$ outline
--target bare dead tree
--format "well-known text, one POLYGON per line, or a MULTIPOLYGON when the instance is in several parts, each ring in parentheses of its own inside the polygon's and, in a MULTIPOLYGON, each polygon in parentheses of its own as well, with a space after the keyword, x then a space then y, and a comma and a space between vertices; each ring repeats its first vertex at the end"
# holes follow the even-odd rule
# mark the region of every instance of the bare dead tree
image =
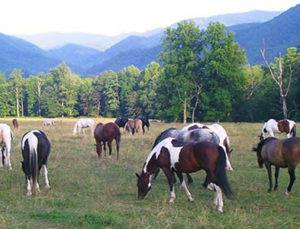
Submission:
POLYGON ((288 118, 287 111, 287 104, 286 99, 288 95, 290 88, 293 74, 295 69, 299 66, 300 62, 300 60, 293 66, 291 65, 289 66, 287 79, 287 84, 284 85, 283 78, 283 67, 281 53, 279 53, 279 56, 277 64, 277 69, 272 67, 268 61, 267 60, 265 53, 265 47, 260 50, 264 61, 269 70, 271 76, 274 82, 278 85, 280 96, 282 103, 282 109, 284 117, 286 120, 288 118))

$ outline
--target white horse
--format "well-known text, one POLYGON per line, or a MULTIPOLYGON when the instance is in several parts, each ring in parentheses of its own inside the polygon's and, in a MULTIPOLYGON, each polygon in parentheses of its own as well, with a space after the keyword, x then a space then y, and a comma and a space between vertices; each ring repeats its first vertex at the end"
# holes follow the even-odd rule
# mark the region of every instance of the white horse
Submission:
POLYGON ((48 119, 44 120, 42 124, 44 125, 42 126, 54 126, 54 120, 52 119, 48 119))
POLYGON ((1 154, 0 163, 0 167, 3 167, 3 162, 5 166, 6 166, 11 170, 12 168, 10 159, 11 143, 13 136, 13 134, 10 127, 6 124, 0 123, 0 156, 1 154))
POLYGON ((272 137, 274 137, 274 133, 281 133, 285 132, 287 134, 287 138, 289 138, 293 136, 296 136, 296 124, 294 121, 286 119, 278 121, 277 123, 277 121, 273 119, 269 119, 263 126, 261 132, 260 138, 261 140, 265 138, 265 134, 267 133, 272 137))
POLYGON ((81 119, 79 120, 78 120, 74 126, 73 130, 73 134, 76 135, 78 133, 79 133, 83 132, 84 134, 84 130, 85 128, 89 128, 91 129, 91 133, 93 134, 94 124, 95 123, 93 119, 81 119))
POLYGON ((216 123, 215 123, 211 125, 206 125, 199 123, 193 123, 183 128, 182 130, 189 130, 205 128, 208 129, 214 133, 218 136, 220 140, 220 144, 219 145, 223 148, 226 153, 226 170, 233 170, 229 159, 231 151, 230 148, 230 143, 229 138, 225 129, 220 125, 216 123))

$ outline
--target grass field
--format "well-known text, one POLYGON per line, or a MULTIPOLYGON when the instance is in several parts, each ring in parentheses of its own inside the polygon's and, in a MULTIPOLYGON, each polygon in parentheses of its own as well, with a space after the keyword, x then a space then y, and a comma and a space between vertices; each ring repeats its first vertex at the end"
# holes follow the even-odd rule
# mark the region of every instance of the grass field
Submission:
MULTIPOLYGON (((279 186, 277 192, 267 193, 268 183, 266 170, 258 168, 255 153, 250 150, 257 143, 258 137, 262 124, 238 123, 240 124, 226 123, 222 124, 228 132, 233 150, 231 161, 234 171, 227 174, 235 195, 231 202, 224 196, 224 213, 219 215, 213 206, 214 193, 202 188, 201 184, 205 177, 203 171, 193 174, 194 182, 189 188, 195 200, 195 203, 189 203, 185 194, 178 184, 175 185, 176 199, 174 204, 169 204, 169 190, 165 176, 161 173, 153 184, 152 189, 143 201, 137 201, 136 172, 140 173, 142 165, 150 150, 156 136, 163 130, 170 127, 183 128, 183 124, 172 123, 168 124, 152 122, 150 131, 143 135, 122 135, 120 150, 120 161, 116 160, 115 144, 112 158, 103 158, 99 160, 96 155, 93 137, 87 132, 85 136, 73 136, 71 131, 76 119, 64 119, 56 122, 54 127, 41 127, 42 120, 32 119, 19 120, 20 129, 14 133, 14 137, 12 149, 12 172, 4 168, 0 169, 0 228, 300 228, 300 184, 297 179, 290 196, 284 195, 289 178, 286 169, 280 171, 279 186), (51 189, 45 189, 43 175, 40 180, 41 192, 27 198, 24 175, 21 169, 21 162, 20 140, 25 131, 33 129, 41 129, 45 131, 52 145, 52 149, 49 159, 49 178, 51 189)), ((11 119, 0 121, 11 124, 11 119)), ((296 177, 300 177, 299 173, 296 169, 296 177)))

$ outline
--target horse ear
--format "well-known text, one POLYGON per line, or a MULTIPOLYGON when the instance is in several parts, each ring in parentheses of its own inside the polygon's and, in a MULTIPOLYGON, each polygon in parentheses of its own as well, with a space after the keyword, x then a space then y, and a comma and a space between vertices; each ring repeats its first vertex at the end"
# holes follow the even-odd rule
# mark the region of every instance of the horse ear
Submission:
POLYGON ((140 178, 140 175, 138 173, 134 174, 138 177, 136 178, 140 178))

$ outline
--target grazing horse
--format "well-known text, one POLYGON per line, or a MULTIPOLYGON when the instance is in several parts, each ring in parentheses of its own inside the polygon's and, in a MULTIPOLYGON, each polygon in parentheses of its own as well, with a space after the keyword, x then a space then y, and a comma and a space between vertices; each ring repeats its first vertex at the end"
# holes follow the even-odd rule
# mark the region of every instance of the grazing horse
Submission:
POLYGON ((102 149, 102 145, 101 144, 103 143, 104 152, 106 158, 106 142, 108 143, 109 151, 109 155, 111 158, 112 146, 112 142, 115 138, 116 143, 117 157, 118 160, 119 158, 119 148, 121 137, 121 135, 119 127, 114 123, 111 122, 106 124, 98 123, 94 131, 94 136, 96 143, 96 150, 99 158, 101 158, 102 149))
POLYGON ((43 121, 42 125, 45 126, 54 126, 54 120, 52 119, 47 119, 43 121))
POLYGON ((259 167, 262 168, 264 163, 268 173, 269 183, 269 187, 268 191, 270 192, 273 187, 272 182, 271 165, 275 165, 275 183, 274 190, 276 190, 278 186, 278 182, 279 170, 281 168, 288 168, 288 172, 290 177, 290 181, 286 193, 287 196, 290 192, 292 188, 295 178, 295 170, 296 166, 300 163, 300 137, 293 137, 282 140, 277 140, 279 139, 272 137, 264 139, 259 142, 256 148, 252 150, 257 152, 257 159, 259 167))
POLYGON ((124 128, 125 130, 124 131, 131 133, 133 136, 135 132, 135 124, 134 120, 128 120, 124 128))
POLYGON ((11 143, 13 136, 13 134, 10 127, 6 124, 2 123, 0 123, 0 156, 1 154, 0 163, 0 167, 3 167, 3 164, 9 168, 11 170, 12 168, 10 158, 11 147, 11 143))
POLYGON ((19 128, 19 124, 17 120, 18 119, 13 119, 12 122, 14 129, 18 129, 19 128))
MULTIPOLYGON (((217 144, 220 144, 220 140, 218 136, 213 132, 207 129, 193 129, 189 131, 187 130, 181 130, 173 128, 169 128, 161 133, 155 140, 154 144, 152 147, 152 149, 160 142, 168 137, 172 137, 181 142, 188 143, 190 143, 209 142, 217 144)), ((192 177, 188 174, 186 174, 188 179, 189 184, 193 183, 193 181, 192 177)), ((208 187, 207 186, 209 182, 207 178, 203 184, 204 187, 208 187)), ((155 179, 158 174, 159 170, 158 170, 154 177, 155 179)))
POLYGON ((84 134, 84 129, 86 128, 90 128, 92 133, 94 125, 94 120, 92 119, 79 119, 75 124, 73 130, 73 135, 76 135, 76 133, 80 133, 83 132, 84 134))
POLYGON ((118 118, 115 120, 115 124, 116 124, 120 127, 126 128, 125 127, 125 126, 128 120, 128 118, 124 117, 120 117, 122 118, 118 118))
POLYGON ((194 200, 185 183, 182 173, 191 173, 203 169, 206 173, 209 179, 213 182, 216 193, 214 203, 220 213, 223 212, 223 206, 222 189, 228 198, 232 193, 231 189, 227 180, 225 166, 226 168, 226 160, 225 153, 222 147, 210 142, 190 143, 182 143, 173 138, 168 137, 155 146, 152 150, 144 163, 142 171, 140 175, 136 174, 138 178, 137 186, 138 188, 138 199, 143 199, 151 188, 152 177, 159 168, 163 170, 168 180, 171 196, 169 203, 173 203, 175 199, 174 184, 175 172, 180 180, 181 185, 185 190, 190 202, 195 201, 194 200))
POLYGON ((229 138, 225 129, 220 125, 216 123, 215 123, 211 125, 206 125, 199 123, 193 123, 183 128, 182 130, 186 130, 203 129, 208 129, 213 132, 217 134, 220 140, 220 146, 224 149, 226 153, 227 161, 226 169, 229 170, 233 170, 233 169, 230 162, 230 158, 232 150, 230 148, 230 143, 229 138))
POLYGON ((143 135, 145 132, 144 126, 145 127, 146 125, 149 132, 149 130, 150 124, 148 118, 144 116, 139 116, 135 119, 140 119, 142 122, 143 135))
POLYGON ((274 137, 274 133, 281 133, 285 132, 286 133, 288 138, 293 136, 294 138, 296 135, 296 124, 294 121, 286 119, 278 121, 277 123, 277 121, 273 119, 270 119, 265 123, 264 124, 261 132, 260 139, 261 140, 265 138, 265 134, 268 133, 272 137, 274 137))
POLYGON ((27 188, 27 194, 28 196, 32 194, 31 189, 31 179, 33 184, 33 188, 39 191, 39 176, 40 170, 42 166, 44 167, 45 185, 46 188, 50 188, 48 177, 47 163, 50 152, 51 145, 46 135, 43 131, 39 130, 33 130, 24 134, 21 141, 21 147, 23 159, 22 166, 23 171, 25 175, 26 184, 27 188))
MULTIPOLYGON (((144 128, 142 126, 142 120, 138 119, 134 119, 134 129, 136 133, 138 133, 140 129, 144 128)), ((144 135, 144 131, 143 129, 143 133, 144 135)))

